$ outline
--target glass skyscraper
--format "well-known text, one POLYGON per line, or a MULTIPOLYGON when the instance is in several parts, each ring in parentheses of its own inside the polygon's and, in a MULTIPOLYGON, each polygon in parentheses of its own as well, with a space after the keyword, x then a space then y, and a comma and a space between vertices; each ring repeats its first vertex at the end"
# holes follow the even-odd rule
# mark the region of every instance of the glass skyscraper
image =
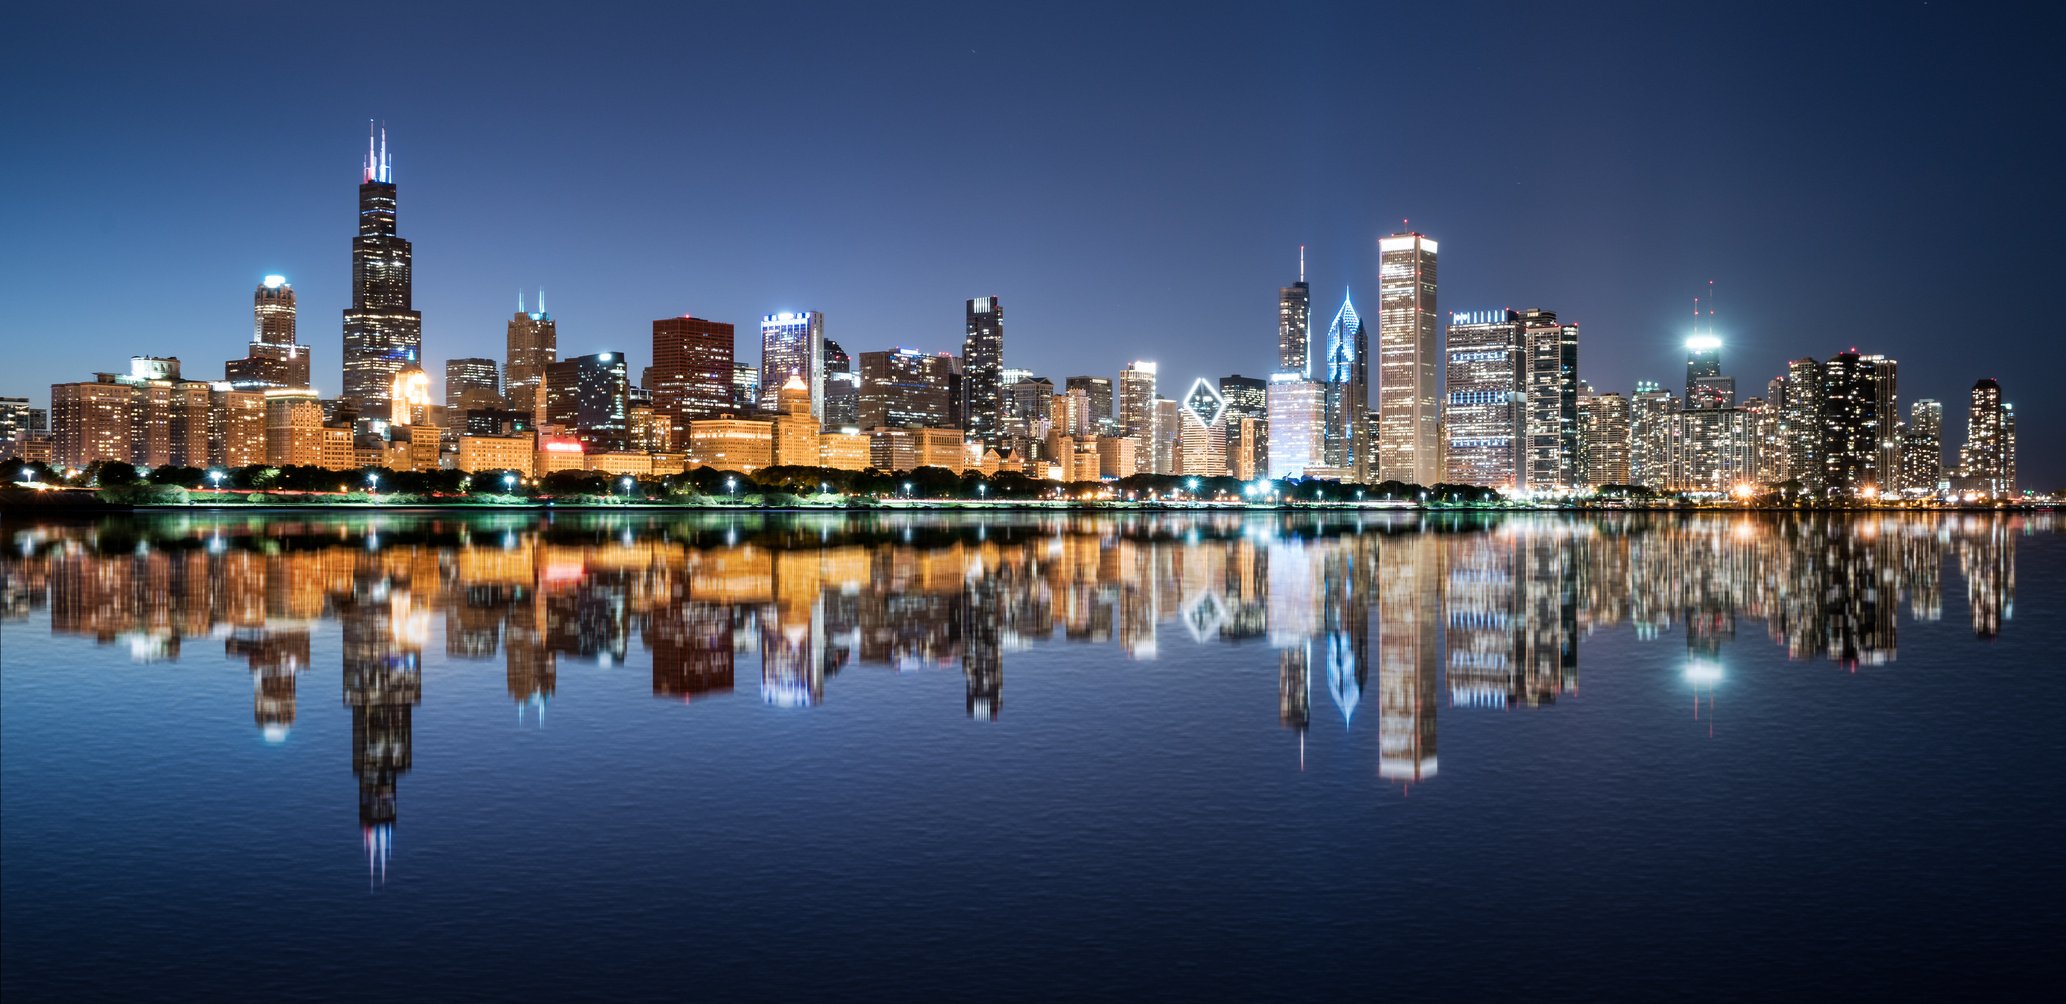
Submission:
POLYGON ((962 356, 963 418, 969 438, 983 442, 987 446, 1001 446, 1004 440, 1002 369, 1003 364, 1004 327, 1001 304, 995 296, 972 298, 965 303, 966 332, 962 356))
POLYGON ((1328 328, 1322 367, 1324 394, 1324 464, 1346 479, 1361 481, 1365 477, 1368 398, 1367 333, 1346 289, 1343 303, 1328 328))
POLYGON ((1436 368, 1438 354, 1437 281, 1437 241, 1418 233, 1399 233, 1380 238, 1379 422, 1378 435, 1379 470, 1373 473, 1377 479, 1431 485, 1439 479, 1438 458, 1436 368))
POLYGON ((758 409, 769 414, 779 413, 779 390, 792 376, 800 377, 811 390, 811 414, 822 417, 824 394, 824 318, 821 312, 813 310, 800 312, 784 312, 764 315, 761 326, 762 359, 759 371, 758 409))
POLYGON ((1519 486, 1524 408, 1522 329, 1519 314, 1509 309, 1452 314, 1447 331, 1443 429, 1447 440, 1445 482, 1510 489, 1519 486))
POLYGON ((421 314, 412 308, 412 245, 397 233, 397 195, 383 128, 376 135, 369 131, 369 144, 359 189, 359 232, 352 242, 352 302, 343 313, 343 399, 355 406, 361 415, 386 415, 390 409, 390 395, 396 372, 419 361, 421 350, 421 314))

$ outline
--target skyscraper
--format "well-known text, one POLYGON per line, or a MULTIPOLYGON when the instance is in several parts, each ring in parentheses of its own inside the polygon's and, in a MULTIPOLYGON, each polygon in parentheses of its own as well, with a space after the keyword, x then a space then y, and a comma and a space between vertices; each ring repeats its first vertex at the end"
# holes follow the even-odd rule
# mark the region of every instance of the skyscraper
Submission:
POLYGON ((1112 380, 1108 377, 1085 375, 1068 377, 1065 382, 1065 391, 1083 390, 1089 401, 1090 417, 1094 427, 1102 429, 1110 425, 1115 419, 1113 408, 1114 401, 1112 380))
POLYGON ((1525 357, 1524 378, 1526 394, 1522 486, 1535 492, 1571 488, 1577 484, 1578 417, 1577 413, 1579 328, 1576 324, 1560 324, 1552 311, 1530 309, 1519 313, 1525 357))
POLYGON ((953 428, 949 373, 951 356, 936 355, 908 349, 861 353, 859 357, 861 379, 858 410, 859 426, 864 429, 908 427, 953 428))
POLYGON ((1772 402, 1777 405, 1788 476, 1808 492, 1819 494, 1825 483, 1822 461, 1822 365, 1812 357, 1789 361, 1784 381, 1784 400, 1772 402))
POLYGON ((281 275, 267 275, 253 293, 254 333, 245 358, 226 361, 224 378, 235 390, 246 391, 278 387, 309 387, 311 365, 309 349, 296 343, 296 297, 292 287, 281 275))
POLYGON ((523 293, 518 293, 518 307, 508 324, 504 376, 505 391, 510 409, 535 415, 540 406, 536 393, 547 367, 557 361, 557 340, 556 323, 544 307, 541 287, 536 311, 526 311, 523 293))
POLYGON ((1344 479, 1362 481, 1367 473, 1368 356, 1368 342, 1364 325, 1345 289, 1344 300, 1327 331, 1324 357, 1321 362, 1324 391, 1324 463, 1344 479))
POLYGON ((1438 355, 1437 314, 1437 241, 1418 233, 1399 233, 1380 238, 1379 429, 1377 479, 1430 485, 1439 481, 1436 369, 1438 355))
POLYGON ((761 324, 762 357, 759 375, 758 408, 770 414, 779 413, 779 392, 791 376, 801 377, 811 390, 812 415, 822 417, 824 392, 824 318, 822 312, 812 311, 765 314, 761 324))
POLYGON ((1661 490, 1671 482, 1674 466, 1672 452, 1680 405, 1674 394, 1653 381, 1638 381, 1630 408, 1630 471, 1628 483, 1661 490))
POLYGON ((1203 378, 1198 378, 1186 395, 1178 414, 1181 474, 1204 477, 1218 477, 1227 475, 1226 435, 1224 419, 1227 403, 1213 384, 1203 378))
POLYGON ((1822 481, 1819 490, 1849 494, 1893 487, 1884 482, 1895 473, 1881 468, 1890 453, 1883 445, 1882 425, 1892 428, 1896 370, 1893 361, 1877 355, 1863 356, 1854 350, 1840 353, 1821 366, 1819 455, 1822 481))
POLYGON ((1615 393, 1597 394, 1588 387, 1580 394, 1578 404, 1579 426, 1578 484, 1592 488, 1608 485, 1625 485, 1630 483, 1630 412, 1628 400, 1615 393))
POLYGON ((1447 440, 1445 481, 1453 483, 1510 489, 1520 484, 1524 408, 1522 330, 1519 314, 1509 309, 1451 314, 1446 337, 1446 386, 1443 407, 1443 430, 1447 440))
POLYGON ((1154 402, 1157 397, 1157 364, 1149 361, 1133 361, 1120 372, 1118 384, 1118 422, 1124 434, 1140 437, 1144 454, 1149 450, 1154 434, 1154 402))
POLYGON ((1942 430, 1943 408, 1941 403, 1933 399, 1920 399, 1911 404, 1909 418, 1901 433, 1902 473, 1901 488, 1913 491, 1936 491, 1942 476, 1942 430))
POLYGON ((1684 344, 1687 354, 1685 397, 1687 410, 1734 407, 1735 403, 1734 379, 1722 374, 1720 356, 1722 345, 1721 339, 1710 332, 1689 336, 1684 344))
POLYGON ((2014 427, 2011 406, 2004 401, 2000 384, 1992 378, 1984 378, 1976 382, 1971 391, 1966 443, 1960 454, 1960 473, 1968 489, 1995 498, 2014 496, 2015 489, 2014 427))
POLYGON ((969 437, 992 447, 1004 445, 1003 386, 1004 325, 1001 304, 996 296, 970 298, 965 305, 966 332, 962 357, 962 414, 969 437))
POLYGON ((1301 249, 1299 280, 1292 285, 1280 288, 1279 309, 1279 337, 1280 371, 1296 373, 1303 377, 1310 374, 1310 289, 1305 278, 1303 245, 1301 249))
POLYGON ((1272 479, 1305 477, 1307 470, 1324 466, 1324 393, 1320 384, 1306 380, 1297 372, 1273 374, 1267 389, 1268 434, 1267 471, 1272 479))
POLYGON ((630 388, 627 361, 622 353, 604 352, 555 362, 548 368, 544 383, 546 391, 546 423, 568 428, 592 451, 611 451, 627 449, 630 388))
POLYGON ((669 416, 678 433, 686 432, 679 425, 687 420, 715 418, 734 411, 734 355, 735 327, 730 323, 707 320, 686 314, 652 321, 652 350, 651 387, 655 412, 669 416))
POLYGON ((404 366, 419 361, 421 350, 421 314, 412 308, 412 246, 397 235, 397 195, 383 129, 379 130, 377 147, 369 127, 369 144, 359 189, 359 232, 352 242, 352 303, 343 313, 343 399, 355 406, 360 415, 386 415, 390 409, 389 395, 396 373, 404 366))
POLYGON ((859 375, 853 371, 849 354, 835 342, 826 340, 823 367, 825 378, 825 386, 821 424, 826 429, 840 429, 858 426, 859 390, 860 384, 859 375))
POLYGON ((456 418, 464 419, 463 412, 499 409, 503 406, 501 379, 492 358, 445 359, 445 408, 456 418))

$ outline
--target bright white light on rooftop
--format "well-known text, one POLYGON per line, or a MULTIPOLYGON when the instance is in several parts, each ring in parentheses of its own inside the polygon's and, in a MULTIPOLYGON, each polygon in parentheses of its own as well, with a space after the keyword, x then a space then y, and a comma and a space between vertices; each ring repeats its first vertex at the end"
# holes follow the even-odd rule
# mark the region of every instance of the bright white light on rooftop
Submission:
POLYGON ((1718 350, 1722 344, 1719 337, 1711 335, 1694 335, 1687 339, 1686 346, 1688 350, 1697 352, 1718 350))

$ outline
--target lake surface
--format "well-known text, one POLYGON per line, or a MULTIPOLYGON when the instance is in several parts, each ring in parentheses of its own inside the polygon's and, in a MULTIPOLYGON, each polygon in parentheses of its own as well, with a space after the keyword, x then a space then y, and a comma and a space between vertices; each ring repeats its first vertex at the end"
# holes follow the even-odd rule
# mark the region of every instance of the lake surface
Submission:
POLYGON ((0 994, 8 999, 385 998, 1201 997, 1882 994, 2050 983, 2065 925, 2060 710, 2066 703, 2066 537, 2051 514, 1469 516, 1264 514, 518 515, 165 515, 67 523, 7 517, 0 535, 0 994))

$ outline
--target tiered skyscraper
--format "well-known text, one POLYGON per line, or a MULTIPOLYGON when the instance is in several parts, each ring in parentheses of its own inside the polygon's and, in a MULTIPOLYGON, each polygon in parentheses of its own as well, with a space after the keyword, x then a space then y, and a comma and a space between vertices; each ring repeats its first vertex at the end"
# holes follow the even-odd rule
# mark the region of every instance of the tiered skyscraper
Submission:
POLYGON ((538 295, 537 311, 526 311, 523 293, 518 293, 518 308, 508 324, 504 373, 505 396, 511 409, 533 415, 542 404, 538 399, 538 389, 547 367, 557 361, 557 324, 544 308, 542 287, 538 295))
POLYGON ((359 232, 352 242, 352 305, 343 312, 343 398, 364 415, 388 415, 390 392, 397 371, 419 360, 421 349, 421 316, 412 306, 412 246, 397 234, 397 194, 383 128, 376 135, 369 130, 369 144, 359 189, 359 232))
POLYGON ((1292 285, 1280 288, 1279 309, 1279 336, 1280 372, 1296 373, 1303 377, 1309 375, 1310 353, 1310 289, 1305 277, 1304 250, 1301 246, 1299 280, 1292 285))
POLYGON ((309 347, 296 344, 296 297, 292 287, 281 275, 267 275, 254 292, 254 333, 245 358, 226 361, 224 378, 236 390, 248 390, 285 387, 306 387, 311 383, 309 347))
POLYGON ((1002 446, 1004 441, 1002 369, 1003 365, 1004 328, 1001 304, 996 296, 966 300, 966 331, 963 355, 963 412, 968 438, 981 441, 987 446, 1002 446))
POLYGON ((1324 423, 1324 464, 1343 479, 1361 481, 1367 476, 1368 344, 1365 326, 1345 289, 1344 301, 1328 328, 1322 368, 1324 423))
POLYGON ((1437 341, 1437 241, 1412 231, 1380 238, 1379 414, 1377 479, 1432 485, 1441 478, 1438 462, 1437 341))

